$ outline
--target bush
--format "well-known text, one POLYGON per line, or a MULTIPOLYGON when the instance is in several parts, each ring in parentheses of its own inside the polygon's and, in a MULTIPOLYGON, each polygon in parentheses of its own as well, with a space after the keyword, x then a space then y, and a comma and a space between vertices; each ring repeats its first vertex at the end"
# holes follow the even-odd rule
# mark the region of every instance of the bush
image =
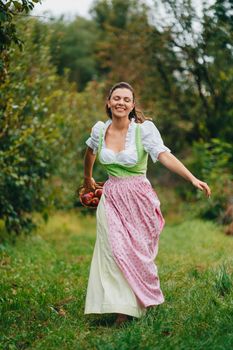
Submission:
POLYGON ((233 199, 232 185, 233 179, 232 173, 233 163, 233 149, 231 145, 217 138, 213 138, 208 142, 198 142, 194 143, 193 150, 195 158, 194 165, 194 170, 196 174, 200 174, 200 177, 209 184, 212 190, 211 198, 207 201, 201 203, 200 208, 200 215, 209 219, 217 219, 220 223, 224 223, 225 212, 233 199))
POLYGON ((23 53, 14 47, 10 53, 10 65, 7 77, 1 86, 0 97, 1 104, 0 119, 0 165, 1 169, 0 178, 0 219, 4 220, 7 230, 19 233, 22 230, 30 231, 34 226, 31 214, 35 211, 42 212, 47 218, 47 208, 51 205, 60 208, 67 208, 75 205, 75 199, 74 194, 76 186, 82 181, 83 167, 82 167, 85 142, 95 121, 101 118, 100 110, 103 105, 102 90, 103 86, 95 82, 90 83, 82 93, 78 93, 76 85, 68 82, 68 70, 63 77, 59 77, 52 63, 49 51, 50 29, 38 20, 26 20, 18 23, 18 28, 25 43, 23 53))

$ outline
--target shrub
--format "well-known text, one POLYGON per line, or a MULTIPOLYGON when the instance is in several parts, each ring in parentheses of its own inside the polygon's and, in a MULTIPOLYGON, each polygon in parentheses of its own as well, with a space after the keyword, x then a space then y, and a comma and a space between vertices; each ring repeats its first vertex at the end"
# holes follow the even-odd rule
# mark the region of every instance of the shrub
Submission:
POLYGON ((195 158, 194 165, 195 174, 200 174, 199 176, 208 183, 212 190, 211 198, 207 201, 201 203, 200 208, 200 213, 203 217, 211 219, 218 219, 219 222, 223 223, 226 210, 233 199, 232 185, 233 179, 232 173, 233 163, 233 149, 230 144, 217 138, 213 138, 208 142, 195 142, 193 148, 195 158))

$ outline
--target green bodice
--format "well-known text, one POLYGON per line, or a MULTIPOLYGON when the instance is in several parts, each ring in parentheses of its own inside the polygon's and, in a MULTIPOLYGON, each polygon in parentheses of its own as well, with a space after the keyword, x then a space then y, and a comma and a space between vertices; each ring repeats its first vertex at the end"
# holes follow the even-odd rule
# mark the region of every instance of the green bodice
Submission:
MULTIPOLYGON (((108 175, 120 177, 128 176, 132 176, 146 174, 147 169, 148 155, 148 154, 144 149, 141 139, 141 131, 140 126, 138 123, 136 126, 136 130, 135 139, 138 159, 137 163, 134 165, 127 166, 116 163, 105 164, 99 160, 101 164, 106 170, 108 174, 108 175)), ((103 128, 102 128, 99 135, 98 153, 97 154, 99 159, 100 152, 102 148, 103 140, 103 128)))

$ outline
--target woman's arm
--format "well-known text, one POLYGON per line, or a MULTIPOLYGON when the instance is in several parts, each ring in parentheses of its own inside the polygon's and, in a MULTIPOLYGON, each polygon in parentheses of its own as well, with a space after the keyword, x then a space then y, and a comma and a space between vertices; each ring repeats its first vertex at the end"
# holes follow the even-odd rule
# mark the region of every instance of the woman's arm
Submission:
POLYGON ((211 193, 211 191, 207 183, 201 181, 194 176, 174 155, 168 152, 161 152, 158 157, 158 160, 166 167, 170 170, 176 173, 192 183, 194 186, 203 191, 204 190, 207 197, 210 197, 211 193))
POLYGON ((84 184, 83 184, 86 190, 92 190, 96 188, 96 184, 94 178, 92 177, 93 167, 96 158, 96 154, 94 154, 92 149, 89 147, 87 147, 84 158, 84 184))

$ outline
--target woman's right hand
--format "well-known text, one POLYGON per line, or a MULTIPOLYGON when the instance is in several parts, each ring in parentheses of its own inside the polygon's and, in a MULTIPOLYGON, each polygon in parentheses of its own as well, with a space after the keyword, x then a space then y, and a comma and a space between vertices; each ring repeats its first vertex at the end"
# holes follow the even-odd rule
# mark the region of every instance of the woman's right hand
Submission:
POLYGON ((91 191, 94 191, 98 188, 102 188, 102 186, 96 183, 94 178, 92 177, 84 177, 83 184, 83 186, 85 189, 84 193, 87 193, 91 191))
POLYGON ((87 192, 92 191, 96 189, 97 185, 93 177, 84 177, 83 186, 85 188, 85 192, 87 192))

